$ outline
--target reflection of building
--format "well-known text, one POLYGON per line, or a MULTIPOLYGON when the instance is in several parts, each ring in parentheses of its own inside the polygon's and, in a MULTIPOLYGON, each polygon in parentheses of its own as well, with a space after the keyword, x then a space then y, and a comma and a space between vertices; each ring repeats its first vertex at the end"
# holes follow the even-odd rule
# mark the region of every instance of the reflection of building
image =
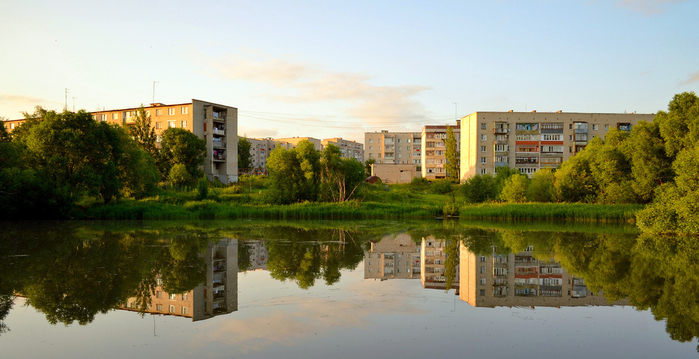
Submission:
POLYGON ((417 279, 417 276, 420 272, 420 249, 408 234, 401 234, 395 237, 387 236, 377 243, 371 243, 371 250, 365 253, 364 264, 364 279, 417 279))
MULTIPOLYGON (((447 265, 446 267, 447 253, 445 252, 446 240, 438 240, 431 236, 422 239, 421 252, 421 281, 424 288, 431 289, 446 289, 447 274, 447 265)), ((459 289, 460 283, 460 274, 457 265, 455 273, 455 277, 452 283, 452 288, 459 289)))
MULTIPOLYGON (((162 281, 158 279, 158 284, 145 311, 151 314, 165 314, 191 318, 195 321, 207 319, 218 315, 231 313, 238 310, 238 290, 237 286, 238 260, 238 241, 226 239, 216 244, 210 242, 204 255, 206 274, 206 281, 187 293, 177 294, 170 294, 163 290, 162 281)), ((138 311, 139 309, 136 298, 129 298, 122 309, 138 311)))
POLYGON ((249 269, 247 269, 251 271, 256 270, 267 270, 267 263, 269 255, 267 250, 265 246, 265 240, 247 240, 243 242, 249 249, 251 265, 249 269))
MULTIPOLYGON (((593 294, 587 290, 583 280, 567 273, 560 264, 552 259, 535 258, 531 246, 526 251, 515 254, 511 253, 506 255, 497 254, 489 255, 477 255, 471 252, 462 243, 460 251, 460 270, 461 276, 460 298, 473 306, 482 307, 509 306, 572 306, 609 305, 602 293, 593 294)), ((624 304, 623 300, 613 304, 624 304)))

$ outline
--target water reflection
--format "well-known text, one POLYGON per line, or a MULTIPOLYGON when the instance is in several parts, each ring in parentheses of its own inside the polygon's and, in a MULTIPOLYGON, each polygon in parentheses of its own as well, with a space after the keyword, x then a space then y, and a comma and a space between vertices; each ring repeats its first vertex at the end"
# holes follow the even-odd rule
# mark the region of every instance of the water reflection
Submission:
POLYGON ((367 280, 413 279, 425 289, 453 290, 458 298, 474 307, 542 307, 632 305, 640 310, 650 309, 657 320, 667 320, 667 331, 674 340, 690 341, 699 335, 699 265, 699 243, 685 239, 639 236, 635 233, 611 233, 595 230, 584 233, 553 231, 474 228, 453 223, 334 227, 330 225, 284 225, 267 223, 209 227, 187 226, 104 228, 93 226, 66 225, 25 228, 6 226, 0 244, 0 335, 10 330, 1 320, 11 311, 14 295, 26 296, 26 303, 44 314, 48 322, 85 325, 93 321, 96 315, 117 309, 143 314, 170 315, 198 321, 239 311, 238 272, 265 271, 274 279, 291 283, 306 290, 321 282, 328 286, 338 283, 345 270, 355 270, 363 261, 363 277, 367 280))

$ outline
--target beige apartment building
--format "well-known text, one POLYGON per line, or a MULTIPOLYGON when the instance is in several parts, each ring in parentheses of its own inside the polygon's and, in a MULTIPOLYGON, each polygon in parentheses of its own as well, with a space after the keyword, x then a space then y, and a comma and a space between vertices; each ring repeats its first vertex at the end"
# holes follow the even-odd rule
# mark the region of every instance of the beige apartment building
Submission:
MULTIPOLYGON (((162 132, 169 128, 182 128, 194 133, 198 137, 205 140, 207 153, 204 165, 204 172, 211 182, 216 178, 224 184, 238 181, 237 145, 238 141, 237 131, 238 123, 237 108, 193 99, 192 102, 170 105, 155 103, 145 108, 146 113, 151 119, 151 124, 155 129, 158 145, 160 144, 162 132)), ((134 124, 139 108, 128 108, 92 112, 93 118, 98 121, 107 122, 126 126, 134 124)))
POLYGON ((475 307, 518 306, 537 307, 586 306, 627 305, 628 299, 609 304, 602 293, 592 293, 586 286, 583 278, 578 278, 570 274, 555 260, 547 256, 537 256, 532 246, 520 253, 476 255, 461 243, 459 263, 460 279, 460 299, 475 307))
MULTIPOLYGON (((446 289, 446 261, 447 255, 445 252, 446 240, 442 239, 435 239, 432 235, 422 239, 420 251, 421 257, 421 282, 424 289, 446 289)), ((455 275, 452 285, 458 295, 460 285, 460 271, 457 264, 455 275)))
POLYGON ((270 138, 246 138, 251 144, 250 153, 252 156, 252 164, 253 168, 249 169, 245 169, 246 172, 253 173, 261 172, 266 173, 267 169, 266 167, 268 158, 272 150, 280 147, 282 148, 289 149, 295 147, 291 143, 270 138))
POLYGON ((329 139, 322 139, 321 144, 322 149, 331 144, 337 146, 341 151, 343 158, 353 158, 363 163, 364 161, 364 145, 355 141, 342 139, 343 138, 333 138, 329 139))
POLYGON ((412 239, 410 235, 404 233, 396 236, 386 236, 376 243, 372 242, 370 250, 365 253, 364 262, 364 278, 384 280, 393 279, 417 279, 420 275, 420 253, 421 249, 412 239))
POLYGON ((478 174, 494 174, 497 167, 504 166, 517 169, 522 173, 530 176, 541 168, 555 168, 576 153, 584 149, 591 139, 597 136, 603 138, 610 129, 628 131, 640 121, 652 121, 654 114, 567 113, 561 112, 475 112, 461 119, 462 130, 460 176, 462 182, 478 174))
POLYGON ((365 132, 365 159, 374 159, 376 164, 412 164, 419 167, 422 152, 421 135, 419 132, 391 132, 384 130, 378 132, 365 132))
POLYGON ((452 127, 457 143, 457 148, 461 148, 460 135, 460 124, 458 120, 455 126, 439 125, 428 125, 424 126, 421 135, 421 141, 423 150, 423 154, 421 160, 421 173, 423 178, 430 180, 443 179, 447 177, 446 166, 447 162, 446 155, 446 149, 447 127, 452 127))

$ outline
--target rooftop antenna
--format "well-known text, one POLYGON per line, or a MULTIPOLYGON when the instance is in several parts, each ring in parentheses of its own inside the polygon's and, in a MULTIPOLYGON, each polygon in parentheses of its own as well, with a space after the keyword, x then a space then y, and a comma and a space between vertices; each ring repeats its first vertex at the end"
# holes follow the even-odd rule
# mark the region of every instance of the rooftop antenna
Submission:
POLYGON ((64 110, 67 110, 68 109, 67 104, 67 97, 69 90, 68 88, 65 88, 65 99, 64 110))
POLYGON ((75 99, 78 98, 74 96, 72 97, 73 101, 73 112, 75 112, 75 99))
POLYGON ((153 95, 152 104, 155 104, 155 89, 157 81, 153 81, 153 95))

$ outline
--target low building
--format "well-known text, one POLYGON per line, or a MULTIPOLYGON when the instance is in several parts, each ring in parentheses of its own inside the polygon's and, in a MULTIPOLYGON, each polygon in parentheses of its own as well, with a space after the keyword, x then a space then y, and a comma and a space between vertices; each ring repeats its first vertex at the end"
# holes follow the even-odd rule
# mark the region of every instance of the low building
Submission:
POLYGON ((374 159, 377 164, 409 164, 420 165, 421 154, 422 152, 421 136, 420 132, 390 132, 386 130, 376 132, 365 132, 365 160, 374 159))
POLYGON ((381 164, 375 163, 371 165, 371 175, 379 177, 383 183, 391 184, 398 183, 410 183, 414 177, 421 177, 420 167, 412 164, 381 164))

